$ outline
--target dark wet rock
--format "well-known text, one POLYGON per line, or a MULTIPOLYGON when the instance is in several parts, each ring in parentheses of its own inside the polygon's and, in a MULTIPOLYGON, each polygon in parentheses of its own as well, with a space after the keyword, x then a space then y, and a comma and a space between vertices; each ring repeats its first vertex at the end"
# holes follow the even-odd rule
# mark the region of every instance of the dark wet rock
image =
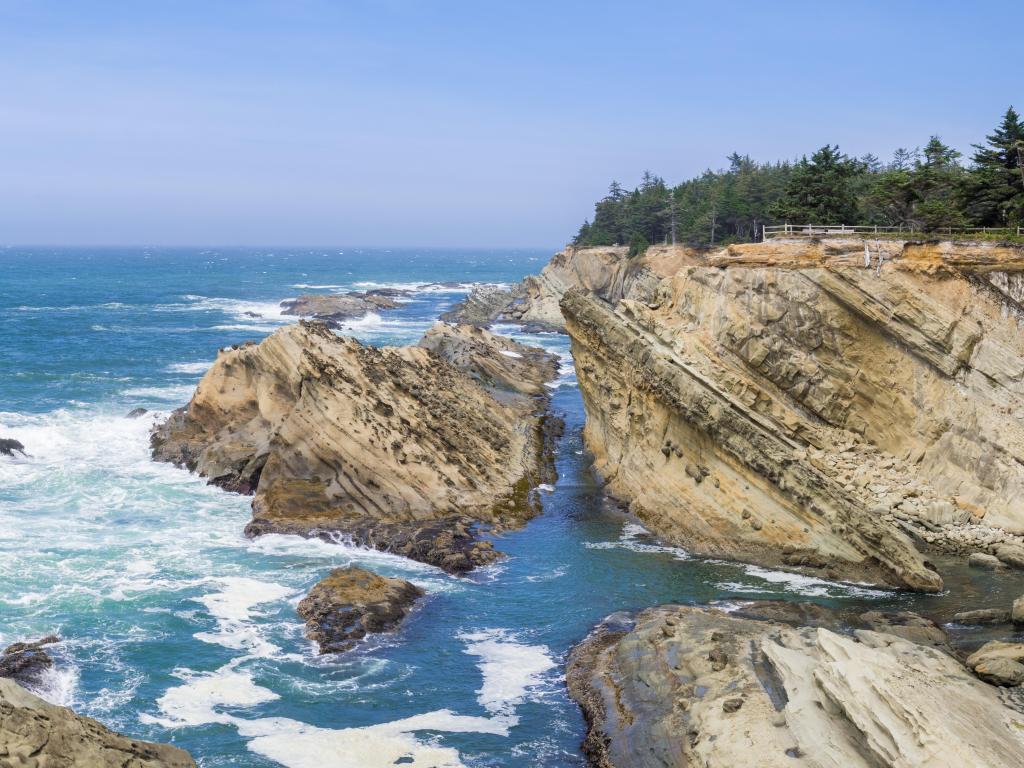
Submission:
POLYGON ((15 452, 25 454, 25 447, 20 441, 8 438, 0 438, 0 455, 13 456, 15 452))
POLYGON ((33 642, 18 642, 7 647, 0 656, 0 677, 13 679, 22 684, 32 687, 38 684, 42 673, 53 666, 53 660, 43 647, 60 642, 56 635, 51 635, 33 642))
POLYGON ((0 765, 11 768, 195 768, 195 763, 187 752, 173 746, 139 741, 114 732, 92 719, 76 715, 69 709, 52 705, 27 691, 12 680, 0 679, 0 765))
POLYGON ((368 634, 390 631, 399 625, 417 600, 425 594, 419 587, 400 579, 386 578, 358 567, 337 568, 315 586, 299 604, 298 612, 307 624, 306 636, 319 644, 320 653, 335 653, 347 651, 368 634))
POLYGON ((989 609, 980 609, 956 613, 953 617, 953 621, 961 625, 999 624, 1010 623, 1011 619, 1011 612, 1005 609, 991 608, 989 609))
POLYGON ((312 318, 330 323, 336 323, 362 317, 372 311, 393 309, 401 305, 397 300, 410 292, 393 289, 376 289, 370 291, 339 294, 308 294, 281 302, 283 314, 312 318))
POLYGON ((138 418, 147 414, 148 410, 145 408, 140 407, 133 409, 126 414, 127 418, 138 418))
POLYGON ((323 520, 312 526, 303 522, 293 523, 255 518, 245 528, 245 536, 254 537, 270 533, 287 534, 319 539, 329 543, 355 545, 399 555, 440 568, 454 575, 463 575, 477 567, 489 564, 501 557, 490 542, 479 538, 491 529, 481 529, 479 521, 467 516, 455 516, 433 520, 414 522, 386 522, 365 518, 350 520, 340 517, 334 520, 323 520))

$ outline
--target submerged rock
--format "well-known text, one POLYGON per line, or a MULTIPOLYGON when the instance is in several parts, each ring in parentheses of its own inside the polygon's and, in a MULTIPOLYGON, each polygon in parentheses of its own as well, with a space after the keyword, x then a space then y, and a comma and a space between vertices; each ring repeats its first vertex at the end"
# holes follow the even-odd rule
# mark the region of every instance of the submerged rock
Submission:
POLYGON ((127 418, 138 418, 147 414, 148 410, 142 407, 131 409, 126 415, 127 418))
POLYGON ((24 454, 25 452, 25 447, 20 441, 9 438, 0 438, 0 455, 12 456, 16 452, 24 454))
POLYGON ((322 324, 303 322, 279 330, 261 343, 223 351, 200 383, 190 403, 153 431, 153 458, 185 466, 227 489, 254 494, 250 535, 275 532, 349 541, 403 554, 458 574, 498 557, 489 544, 475 540, 488 531, 520 525, 540 509, 534 488, 553 479, 552 444, 558 422, 549 415, 546 382, 556 371, 555 357, 478 329, 438 324, 425 335, 420 347, 374 348, 334 334, 322 324))
POLYGON ((349 650, 368 633, 386 632, 395 628, 400 624, 416 601, 425 594, 421 588, 400 579, 386 578, 357 567, 337 568, 317 584, 298 605, 298 613, 306 623, 306 635, 318 644, 321 653, 336 653, 349 650))
POLYGON ((584 747, 593 765, 605 768, 635 768, 639 766, 725 768, 755 764, 761 768, 786 768, 795 765, 865 768, 919 766, 943 768, 1024 766, 1024 715, 1004 705, 995 689, 977 679, 948 653, 885 633, 859 629, 845 635, 823 627, 802 627, 740 617, 712 608, 664 606, 639 612, 632 628, 602 625, 570 653, 567 675, 570 694, 581 706, 590 726, 584 747))
POLYGON ((975 568, 991 570, 996 570, 1006 567, 998 557, 987 553, 975 552, 969 555, 968 560, 968 565, 975 568))
POLYGON ((396 299, 406 296, 408 292, 395 289, 376 289, 364 292, 351 292, 344 294, 309 294, 280 302, 283 314, 300 316, 324 321, 333 324, 362 317, 371 311, 393 309, 401 305, 396 299))
POLYGON ((52 768, 195 768, 195 763, 186 751, 172 746, 135 740, 111 731, 95 720, 77 715, 67 708, 52 705, 25 690, 12 680, 0 679, 0 765, 52 768))
POLYGON ((24 685, 32 687, 39 683, 42 673, 53 666, 53 661, 49 654, 44 650, 44 646, 50 645, 60 642, 60 638, 55 635, 50 635, 33 642, 18 642, 7 647, 0 656, 0 678, 10 678, 24 685))

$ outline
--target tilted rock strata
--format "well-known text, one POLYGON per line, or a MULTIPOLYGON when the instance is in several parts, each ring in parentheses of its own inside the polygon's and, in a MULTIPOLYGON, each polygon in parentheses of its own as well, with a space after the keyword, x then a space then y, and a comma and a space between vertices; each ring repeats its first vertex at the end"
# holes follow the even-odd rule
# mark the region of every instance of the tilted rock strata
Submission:
POLYGON ((898 529, 955 553, 988 552, 1008 565, 1024 566, 1024 349, 1012 296, 996 287, 992 277, 1001 275, 1003 287, 1017 285, 1019 253, 1003 248, 882 243, 891 253, 880 262, 871 244, 867 260, 858 241, 733 245, 707 257, 716 267, 687 267, 663 282, 649 302, 625 300, 616 308, 575 291, 562 300, 588 415, 587 438, 613 493, 627 500, 656 533, 697 551, 771 562, 754 550, 774 529, 772 548, 790 547, 781 564, 823 568, 848 578, 851 555, 838 540, 897 574, 884 582, 929 589, 898 543, 898 529), (735 537, 734 553, 712 540, 735 537), (755 449, 751 433, 770 438, 755 449))
POLYGON ((702 252, 682 246, 654 246, 641 255, 630 258, 628 248, 619 246, 587 247, 569 246, 554 256, 538 275, 531 275, 509 289, 502 289, 491 286, 480 286, 442 318, 447 320, 482 325, 498 321, 521 323, 532 330, 562 331, 565 325, 558 305, 565 292, 573 288, 584 290, 612 302, 625 298, 644 300, 656 289, 660 280, 673 274, 683 266, 704 263, 702 252))
POLYGON ((927 766, 956 768, 1024 765, 1024 715, 1003 705, 996 689, 976 679, 956 660, 942 651, 878 632, 856 629, 852 638, 821 627, 797 627, 739 617, 714 609, 667 606, 642 611, 632 623, 623 618, 604 624, 571 653, 568 669, 569 693, 581 704, 590 726, 584 749, 599 768, 729 768, 755 764, 761 767, 863 768, 927 766))
POLYGON ((825 569, 827 576, 935 591, 942 583, 903 533, 870 514, 863 502, 801 456, 806 447, 786 427, 711 378, 715 372, 700 369, 687 354, 656 337, 653 324, 641 324, 625 312, 616 313, 601 300, 572 291, 562 300, 587 417, 584 437, 613 496, 630 500, 630 507, 655 533, 696 553, 779 566, 825 569))
POLYGON ((69 709, 52 705, 28 692, 12 680, 0 679, 0 765, 48 768, 195 768, 195 763, 185 751, 173 746, 140 741, 115 733, 94 720, 76 715, 69 709))
POLYGON ((425 594, 419 587, 400 579, 386 578, 357 567, 337 568, 315 585, 298 606, 298 613, 306 623, 306 635, 318 644, 320 653, 337 653, 349 650, 369 633, 387 632, 400 624, 416 601, 425 594))
POLYGON ((197 388, 191 402, 153 432, 153 458, 184 466, 228 489, 254 494, 251 534, 281 532, 328 538, 348 537, 357 543, 396 551, 459 573, 497 557, 488 543, 476 541, 478 524, 500 527, 519 525, 537 510, 533 488, 551 478, 550 437, 554 421, 547 413, 548 398, 541 383, 552 372, 552 359, 536 357, 535 350, 499 339, 482 330, 436 325, 423 340, 438 352, 423 347, 373 348, 334 334, 321 324, 303 322, 280 330, 260 343, 222 351, 197 388), (502 385, 518 378, 532 395, 509 391, 502 385), (467 350, 466 360, 445 358, 446 351, 467 350), (486 374, 487 386, 473 379, 486 374))

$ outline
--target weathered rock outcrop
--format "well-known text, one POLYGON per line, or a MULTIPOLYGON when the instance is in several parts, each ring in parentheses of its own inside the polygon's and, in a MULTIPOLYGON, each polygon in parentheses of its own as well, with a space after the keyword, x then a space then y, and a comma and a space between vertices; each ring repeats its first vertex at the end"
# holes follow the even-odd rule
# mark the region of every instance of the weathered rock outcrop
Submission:
POLYGON ((281 302, 282 314, 298 316, 320 320, 332 325, 344 321, 362 317, 371 311, 393 309, 399 306, 398 299, 408 295, 407 291, 395 289, 374 289, 366 292, 350 292, 343 294, 308 294, 281 302))
POLYGON ((656 289, 661 278, 670 276, 685 265, 704 263, 702 252, 682 246, 654 246, 642 255, 630 258, 628 248, 619 246, 593 247, 568 247, 554 256, 538 275, 531 275, 509 289, 481 285, 442 318, 447 320, 482 325, 497 321, 521 323, 533 330, 548 331, 564 331, 564 322, 558 305, 565 292, 573 288, 584 290, 612 302, 625 298, 644 300, 656 289))
POLYGON ((1024 714, 1005 706, 997 690, 975 678, 949 654, 881 632, 854 629, 851 636, 822 627, 803 627, 736 616, 711 608, 664 606, 643 611, 637 617, 613 616, 572 652, 567 670, 570 694, 581 704, 590 726, 584 749, 599 768, 733 768, 737 766, 839 768, 1024 766, 1024 714))
POLYGON ((433 326, 418 347, 374 348, 334 334, 322 324, 303 322, 280 330, 261 342, 223 351, 201 381, 190 403, 153 431, 153 458, 185 466, 227 489, 254 494, 250 534, 278 532, 347 540, 392 551, 460 573, 497 557, 488 541, 477 541, 480 524, 497 528, 519 525, 538 510, 534 487, 551 479, 550 448, 557 421, 547 413, 548 399, 543 382, 557 370, 553 357, 474 327, 433 326))
POLYGON ((1016 285, 1022 249, 844 240, 731 246, 706 257, 710 266, 688 266, 660 284, 650 301, 622 300, 616 307, 581 291, 569 291, 562 301, 587 414, 586 438, 612 494, 624 499, 652 531, 695 552, 815 571, 830 576, 934 591, 941 583, 903 532, 957 553, 986 552, 1011 565, 1024 564, 1024 428, 1024 348, 1013 297, 997 285, 1016 285))
POLYGON ((39 684, 42 676, 45 671, 53 667, 53 660, 44 647, 58 643, 60 639, 55 635, 50 635, 35 641, 14 643, 7 647, 0 656, 0 678, 9 678, 31 688, 39 684))
POLYGON ((111 731, 94 720, 76 715, 69 709, 52 705, 30 693, 11 680, 0 679, 0 765, 29 768, 172 768, 195 768, 195 763, 185 751, 172 746, 135 740, 111 731))
POLYGON ((320 653, 337 653, 349 650, 369 633, 385 632, 397 628, 417 600, 425 594, 419 587, 400 579, 383 577, 358 567, 337 568, 315 585, 298 606, 298 613, 306 623, 306 635, 318 644, 320 653))
POLYGON ((24 446, 20 441, 10 438, 0 438, 0 455, 13 456, 16 452, 24 454, 25 450, 24 446))

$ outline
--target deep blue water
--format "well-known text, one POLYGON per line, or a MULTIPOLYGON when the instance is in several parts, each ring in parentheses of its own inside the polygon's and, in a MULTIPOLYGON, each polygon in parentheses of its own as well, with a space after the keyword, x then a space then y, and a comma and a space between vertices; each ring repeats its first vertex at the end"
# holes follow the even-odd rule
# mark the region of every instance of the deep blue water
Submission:
MULTIPOLYGON (((301 293, 394 285, 418 290, 400 309, 353 322, 347 331, 370 344, 413 342, 464 290, 422 285, 439 282, 507 282, 539 270, 550 254, 538 251, 154 249, 10 249, 0 252, 0 317, 7 332, 0 348, 0 436, 21 439, 30 456, 16 460, 0 458, 0 644, 56 632, 65 638, 43 694, 133 736, 175 743, 191 751, 202 766, 354 767, 393 766, 579 766, 583 720, 565 693, 561 670, 569 648, 607 613, 665 602, 776 596, 858 606, 905 606, 946 611, 951 598, 906 596, 695 558, 657 542, 603 499, 581 442, 582 411, 564 336, 519 336, 563 354, 566 364, 552 401, 569 426, 558 452, 559 481, 544 497, 544 514, 495 543, 509 558, 464 580, 388 555, 278 535, 250 541, 240 533, 249 517, 249 499, 210 487, 188 473, 148 460, 148 429, 160 415, 184 403, 219 347, 263 337, 291 319, 279 316, 278 301, 301 293), (294 605, 332 567, 350 562, 415 581, 430 593, 396 634, 378 637, 342 657, 320 657, 303 635, 294 605), (125 415, 140 405, 152 412, 139 420, 125 415)), ((958 570, 956 603, 1008 603, 1021 585, 958 570)))

